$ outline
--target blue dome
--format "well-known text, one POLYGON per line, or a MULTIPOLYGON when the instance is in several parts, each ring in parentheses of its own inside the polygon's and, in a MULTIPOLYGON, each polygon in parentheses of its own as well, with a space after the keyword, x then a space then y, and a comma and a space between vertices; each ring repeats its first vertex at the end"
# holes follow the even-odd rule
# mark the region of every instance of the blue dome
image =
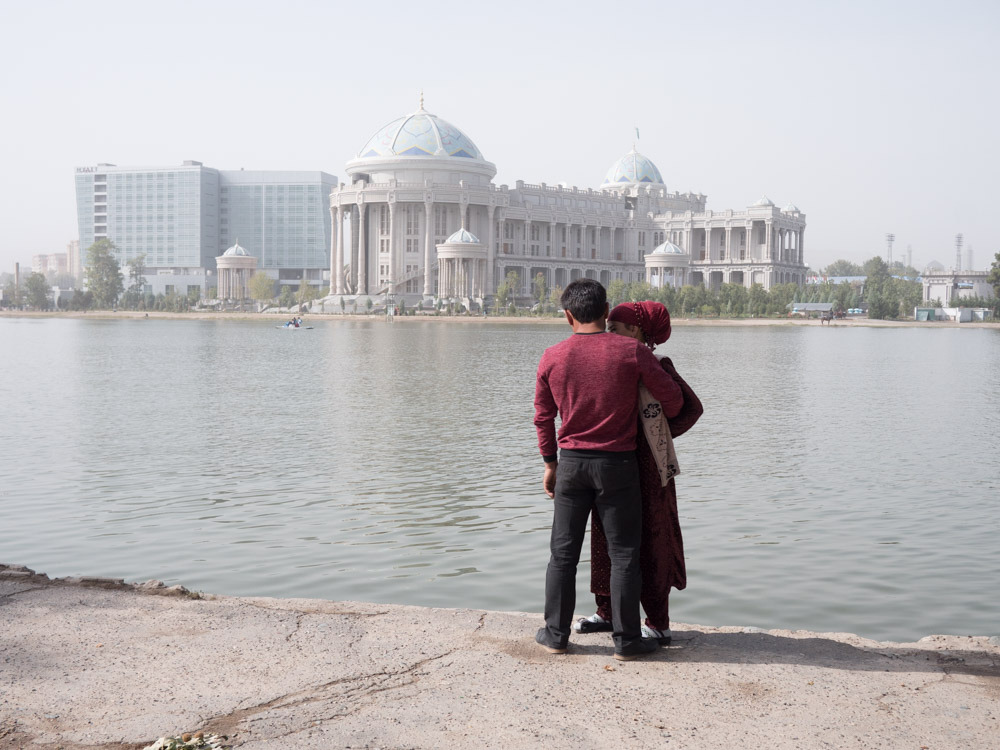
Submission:
POLYGON ((446 240, 446 244, 480 244, 480 240, 476 236, 469 232, 463 227, 452 235, 446 240))
POLYGON ((246 249, 239 245, 238 242, 226 250, 223 254, 225 256, 249 256, 250 254, 246 249))
POLYGON ((602 187, 611 187, 619 185, 642 184, 663 184, 663 180, 658 169, 652 161, 633 149, 614 164, 613 164, 606 174, 602 187))
POLYGON ((681 248, 668 240, 655 248, 651 253, 661 255, 665 254, 682 255, 687 255, 687 253, 681 248))
POLYGON ((460 130, 446 121, 421 109, 417 112, 394 120, 377 131, 362 148, 358 154, 358 158, 405 156, 442 156, 461 157, 482 160, 482 154, 471 140, 460 130))

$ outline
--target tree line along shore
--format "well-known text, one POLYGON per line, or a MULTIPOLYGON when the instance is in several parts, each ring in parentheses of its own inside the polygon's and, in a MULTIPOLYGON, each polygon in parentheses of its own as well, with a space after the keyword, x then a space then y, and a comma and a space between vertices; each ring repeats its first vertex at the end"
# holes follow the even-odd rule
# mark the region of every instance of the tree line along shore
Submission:
MULTIPOLYGON (((919 306, 942 307, 942 302, 923 303, 923 286, 917 270, 898 261, 890 265, 877 255, 860 266, 845 260, 835 261, 820 272, 829 280, 806 285, 780 284, 770 287, 725 283, 715 289, 699 285, 653 287, 647 281, 625 282, 619 278, 608 283, 608 301, 613 306, 622 302, 651 300, 663 303, 675 318, 743 320, 786 319, 796 303, 831 303, 833 314, 843 315, 852 310, 861 310, 868 320, 908 320, 919 306)), ((258 311, 275 308, 282 313, 329 313, 345 315, 383 315, 388 301, 366 295, 316 307, 319 289, 302 279, 296 292, 284 284, 276 295, 275 280, 260 270, 248 282, 248 300, 222 302, 214 299, 214 288, 203 298, 198 287, 186 293, 153 294, 146 291, 145 260, 142 256, 128 260, 123 268, 115 256, 115 245, 104 238, 87 248, 86 289, 78 288, 78 279, 50 279, 36 271, 16 285, 11 274, 0 275, 0 309, 43 312, 53 310, 80 312, 104 310, 170 313, 208 312, 243 313, 248 306, 258 311), (66 299, 53 300, 52 282, 73 283, 73 293, 66 299)), ((439 300, 408 307, 402 300, 393 303, 393 312, 401 316, 489 316, 522 319, 529 318, 562 317, 559 302, 562 288, 548 286, 542 273, 530 280, 530 294, 526 295, 522 278, 511 271, 498 285, 487 308, 466 309, 460 300, 439 300)), ((1000 318, 1000 253, 996 254, 988 280, 995 290, 994 298, 962 298, 962 306, 992 309, 995 320, 1000 318)))

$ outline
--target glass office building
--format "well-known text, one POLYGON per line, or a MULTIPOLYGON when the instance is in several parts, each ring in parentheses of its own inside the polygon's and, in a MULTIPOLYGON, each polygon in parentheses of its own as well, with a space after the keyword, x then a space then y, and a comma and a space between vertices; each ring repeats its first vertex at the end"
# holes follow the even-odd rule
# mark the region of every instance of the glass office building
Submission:
POLYGON ((205 293, 214 283, 215 258, 236 241, 258 259, 258 268, 288 283, 306 278, 320 287, 328 273, 331 223, 327 200, 337 178, 322 172, 216 170, 193 160, 176 167, 120 167, 109 164, 77 168, 75 177, 79 236, 82 252, 98 239, 107 238, 114 243, 118 260, 123 266, 130 260, 145 253, 145 275, 154 293, 189 290, 196 285, 205 293))
POLYGON ((281 281, 297 281, 304 277, 316 284, 322 281, 330 266, 331 219, 329 209, 329 194, 336 185, 336 177, 322 172, 294 171, 240 171, 220 171, 220 215, 219 254, 237 242, 258 259, 258 268, 277 271, 281 281))

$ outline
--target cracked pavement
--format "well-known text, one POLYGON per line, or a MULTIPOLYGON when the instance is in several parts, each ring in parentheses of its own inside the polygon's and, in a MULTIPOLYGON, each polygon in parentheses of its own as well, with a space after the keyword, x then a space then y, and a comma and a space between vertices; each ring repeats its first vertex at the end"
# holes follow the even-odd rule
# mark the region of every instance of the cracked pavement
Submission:
POLYGON ((821 748, 984 748, 1000 746, 1000 637, 931 636, 913 644, 878 643, 850 635, 675 624, 674 643, 646 661, 615 662, 608 634, 574 636, 567 656, 548 656, 532 640, 541 619, 537 614, 444 609, 315 600, 215 597, 193 598, 184 590, 98 579, 49 580, 24 568, 0 567, 0 748, 140 748, 161 736, 202 729, 227 734, 235 747, 257 750, 299 748, 476 748, 614 746, 821 748))

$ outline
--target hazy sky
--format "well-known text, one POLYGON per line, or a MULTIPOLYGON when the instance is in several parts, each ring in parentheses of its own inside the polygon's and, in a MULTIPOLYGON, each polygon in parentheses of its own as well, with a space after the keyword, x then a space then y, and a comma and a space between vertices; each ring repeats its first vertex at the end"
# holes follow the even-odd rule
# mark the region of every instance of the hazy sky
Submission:
POLYGON ((1000 122, 1000 3, 992 0, 941 3, 887 2, 494 2, 490 3, 316 2, 61 2, 0 0, 0 107, 2 146, 0 272, 41 252, 60 252, 77 236, 73 168, 107 161, 121 166, 178 164, 190 158, 220 169, 320 169, 344 178, 343 166, 381 125, 416 108, 423 88, 428 110, 462 128, 498 168, 497 185, 518 180, 597 187, 609 166, 633 145, 635 127, 640 128, 639 150, 656 162, 670 190, 705 192, 711 210, 742 209, 766 193, 779 207, 793 201, 807 216, 805 261, 816 270, 840 256, 858 262, 884 252, 886 232, 896 233, 895 258, 903 258, 909 244, 917 268, 934 258, 951 266, 958 231, 974 247, 976 268, 986 268, 1000 247, 1000 154, 996 141, 1000 122))

